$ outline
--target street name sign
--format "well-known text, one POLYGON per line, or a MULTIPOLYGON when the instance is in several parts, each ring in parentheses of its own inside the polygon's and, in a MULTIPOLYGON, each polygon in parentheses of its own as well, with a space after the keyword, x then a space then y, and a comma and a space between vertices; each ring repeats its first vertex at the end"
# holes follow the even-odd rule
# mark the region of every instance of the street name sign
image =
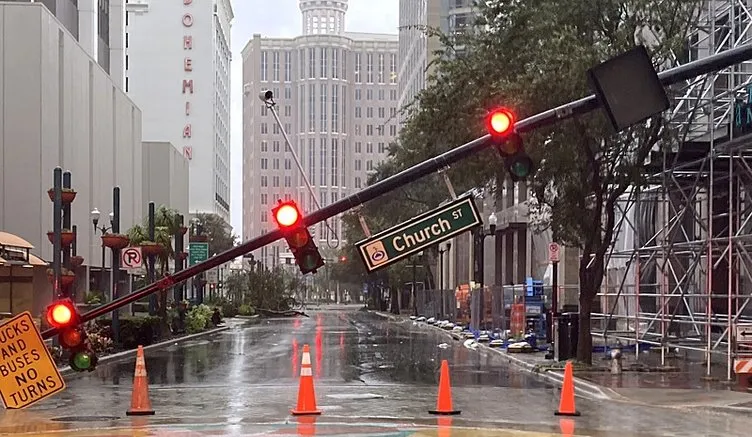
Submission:
POLYGON ((735 328, 736 338, 736 342, 739 343, 752 344, 752 324, 737 324, 735 328))
POLYGON ((65 383, 55 364, 53 359, 45 345, 40 333, 33 321, 31 313, 27 311, 16 316, 0 326, 0 396, 6 409, 22 409, 65 389, 65 383))
POLYGON ((372 272, 455 236, 481 224, 480 214, 471 196, 466 196, 416 217, 357 243, 356 246, 368 272, 372 272))
POLYGON ((209 256, 209 244, 206 242, 190 242, 189 245, 189 266, 191 266, 207 260, 209 256))

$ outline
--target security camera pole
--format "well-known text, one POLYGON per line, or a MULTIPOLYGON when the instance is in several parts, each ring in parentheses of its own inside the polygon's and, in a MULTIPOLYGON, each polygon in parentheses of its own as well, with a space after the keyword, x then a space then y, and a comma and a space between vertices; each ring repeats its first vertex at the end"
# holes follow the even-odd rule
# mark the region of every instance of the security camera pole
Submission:
MULTIPOLYGON (((477 153, 488 147, 492 139, 490 133, 435 157, 424 161, 376 183, 356 193, 331 204, 312 213, 304 218, 305 226, 311 226, 324 221, 401 187, 415 180, 436 172, 477 153)), ((208 270, 219 266, 276 241, 284 237, 283 231, 276 229, 203 261, 127 295, 92 310, 81 316, 81 324, 97 318, 158 291, 168 289, 208 270)), ((752 44, 747 44, 662 72, 658 75, 661 85, 666 86, 701 75, 713 72, 752 59, 752 44)), ((594 94, 584 98, 554 108, 517 122, 514 127, 517 132, 527 132, 593 111, 599 107, 598 100, 594 94)), ((52 328, 41 333, 46 340, 57 334, 59 330, 52 328)))

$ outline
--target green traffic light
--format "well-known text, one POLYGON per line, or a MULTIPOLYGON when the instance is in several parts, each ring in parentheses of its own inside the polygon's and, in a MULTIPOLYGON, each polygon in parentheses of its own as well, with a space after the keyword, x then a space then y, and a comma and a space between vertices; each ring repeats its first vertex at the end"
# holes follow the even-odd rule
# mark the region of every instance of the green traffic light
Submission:
POLYGON ((302 256, 301 262, 301 266, 306 270, 312 270, 318 267, 318 258, 315 253, 308 253, 302 256))
POLYGON ((519 180, 524 179, 530 176, 533 170, 533 163, 530 157, 526 155, 519 156, 511 158, 507 166, 509 172, 512 177, 519 180))
POLYGON ((94 359, 90 353, 83 351, 82 352, 78 352, 73 355, 70 361, 71 368, 77 371, 81 371, 90 370, 93 365, 94 359))

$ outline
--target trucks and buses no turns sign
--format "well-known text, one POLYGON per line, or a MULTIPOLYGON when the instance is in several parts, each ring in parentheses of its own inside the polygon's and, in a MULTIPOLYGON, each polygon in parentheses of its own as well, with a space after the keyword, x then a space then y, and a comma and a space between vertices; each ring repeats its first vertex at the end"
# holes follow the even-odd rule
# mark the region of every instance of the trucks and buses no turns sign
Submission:
POLYGON ((27 311, 14 317, 0 326, 0 397, 7 409, 22 409, 65 389, 65 383, 32 318, 31 313, 27 311))

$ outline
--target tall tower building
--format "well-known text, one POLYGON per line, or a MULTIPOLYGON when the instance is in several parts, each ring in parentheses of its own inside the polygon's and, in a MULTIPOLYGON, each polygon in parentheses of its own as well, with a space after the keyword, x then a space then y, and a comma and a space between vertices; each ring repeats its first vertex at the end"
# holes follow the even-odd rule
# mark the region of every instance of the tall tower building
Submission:
MULTIPOLYGON (((399 60, 400 70, 398 74, 398 87, 399 91, 398 110, 403 108, 414 101, 420 91, 425 88, 427 77, 430 73, 429 66, 432 55, 440 46, 439 38, 428 38, 426 30, 430 28, 441 28, 442 6, 448 0, 399 0, 399 60)), ((399 118, 400 125, 404 122, 405 114, 400 111, 399 118)))
POLYGON ((151 142, 169 142, 179 149, 190 162, 189 188, 189 205, 191 212, 215 213, 230 224, 230 68, 231 56, 230 35, 233 12, 230 0, 200 0, 167 1, 131 2, 126 5, 126 67, 125 90, 143 111, 143 140, 151 142))
MULTIPOLYGON (((389 143, 397 136, 397 109, 398 35, 355 33, 345 32, 347 0, 329 1, 301 0, 299 4, 303 20, 302 35, 294 38, 264 38, 256 34, 243 50, 243 76, 244 86, 243 117, 244 127, 243 152, 243 238, 250 239, 272 229, 271 209, 278 199, 295 199, 306 212, 315 211, 317 207, 304 182, 274 118, 258 98, 259 91, 272 90, 281 120, 321 206, 330 204, 365 187, 376 166, 387 157, 389 143)), ((253 253, 255 258, 269 266, 291 261, 291 257, 282 241, 253 253)), ((323 223, 313 229, 323 253, 327 248, 325 241, 333 236, 323 223)), ((343 228, 339 216, 328 221, 339 239, 343 239, 343 228)))

